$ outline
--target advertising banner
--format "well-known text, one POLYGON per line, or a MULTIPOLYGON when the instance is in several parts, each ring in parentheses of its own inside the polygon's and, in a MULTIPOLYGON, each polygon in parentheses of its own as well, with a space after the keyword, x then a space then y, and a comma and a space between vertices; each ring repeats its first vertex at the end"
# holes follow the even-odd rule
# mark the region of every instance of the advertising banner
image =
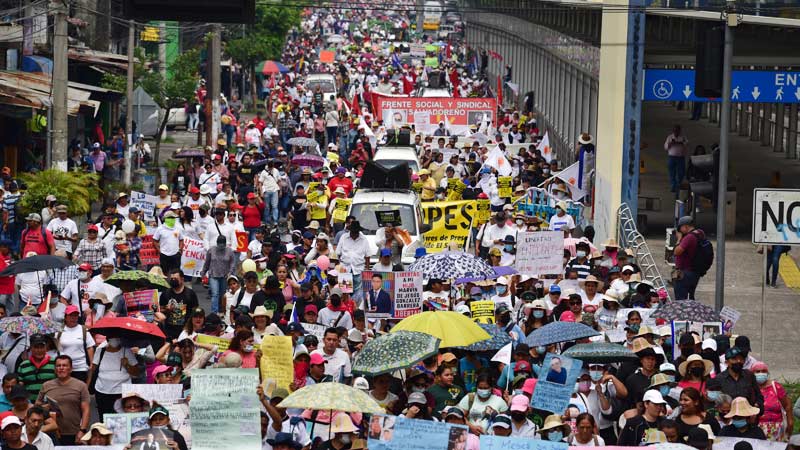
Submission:
POLYGON ((402 124, 412 124, 417 132, 432 133, 441 121, 448 121, 447 128, 454 135, 468 135, 470 124, 479 127, 484 117, 494 122, 497 105, 496 98, 460 98, 432 97, 428 98, 416 97, 393 97, 372 93, 373 108, 376 114, 375 120, 383 120, 387 128, 398 126, 402 124), (422 123, 423 117, 428 120, 422 123))

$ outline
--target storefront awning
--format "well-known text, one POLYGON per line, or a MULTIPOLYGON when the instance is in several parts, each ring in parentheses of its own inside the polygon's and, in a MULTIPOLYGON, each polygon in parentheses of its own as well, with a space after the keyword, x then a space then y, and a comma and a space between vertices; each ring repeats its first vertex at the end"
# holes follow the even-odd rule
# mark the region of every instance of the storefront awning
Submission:
MULTIPOLYGON (((49 108, 52 104, 51 89, 51 76, 47 74, 12 71, 0 71, 0 104, 41 109, 49 108)), ((101 101, 91 100, 93 90, 101 88, 70 82, 67 95, 68 114, 73 116, 81 112, 95 116, 101 101)))

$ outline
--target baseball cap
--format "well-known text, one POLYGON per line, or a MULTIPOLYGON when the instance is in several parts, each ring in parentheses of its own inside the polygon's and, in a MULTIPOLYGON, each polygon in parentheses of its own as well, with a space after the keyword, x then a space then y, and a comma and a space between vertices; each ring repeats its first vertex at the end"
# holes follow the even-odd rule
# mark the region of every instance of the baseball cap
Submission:
POLYGON ((652 403, 661 404, 667 404, 660 392, 656 390, 651 389, 646 392, 643 397, 643 401, 647 402, 648 401, 652 403))
POLYGON ((70 305, 66 307, 64 314, 67 315, 75 313, 79 313, 78 307, 74 305, 70 305))
POLYGON ((309 364, 312 365, 318 365, 325 364, 325 361, 322 355, 318 353, 312 353, 310 356, 310 360, 309 364))
POLYGON ((380 251, 380 255, 381 257, 388 256, 392 256, 392 253, 390 249, 385 248, 380 251))
POLYGON ((494 418, 494 422, 492 424, 492 428, 497 427, 504 428, 506 429, 511 428, 511 419, 509 415, 503 414, 499 414, 494 418))
POLYGON ((550 286, 549 291, 551 294, 554 293, 561 293, 561 289, 559 285, 555 284, 554 284, 550 286))
POLYGON ((149 411, 148 417, 152 419, 154 415, 158 414, 162 414, 166 416, 167 417, 169 417, 169 411, 164 407, 160 405, 151 408, 149 411))
POLYGON ((360 390, 367 391, 369 390, 369 385, 368 381, 364 378, 363 377, 359 377, 354 380, 353 387, 360 390))
POLYGON ((169 189, 167 185, 165 184, 161 184, 160 186, 159 184, 158 190, 162 190, 169 191, 169 189))
POLYGON ((152 372, 153 376, 155 377, 163 373, 170 372, 171 370, 170 366, 164 365, 158 365, 152 372))
POLYGON ((529 400, 527 396, 523 395, 517 395, 512 398, 510 409, 512 411, 527 412, 529 400))
POLYGON ((413 404, 423 404, 423 405, 427 404, 427 400, 424 393, 419 392, 414 392, 409 395, 407 403, 410 405, 413 404))
POLYGON ((11 415, 2 419, 2 422, 0 422, 0 429, 1 429, 5 430, 8 426, 13 425, 22 426, 22 424, 19 418, 15 415, 11 415))
POLYGON ((304 309, 304 313, 312 312, 316 314, 317 312, 318 314, 318 307, 317 309, 316 305, 307 305, 304 309))

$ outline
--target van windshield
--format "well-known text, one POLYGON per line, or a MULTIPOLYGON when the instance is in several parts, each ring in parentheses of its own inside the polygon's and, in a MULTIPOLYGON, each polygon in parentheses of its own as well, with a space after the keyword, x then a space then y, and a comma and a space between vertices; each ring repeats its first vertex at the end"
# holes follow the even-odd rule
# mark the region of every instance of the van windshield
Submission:
POLYGON ((312 80, 307 82, 307 88, 312 92, 314 92, 318 86, 320 87, 322 92, 335 92, 335 88, 333 83, 328 80, 323 80, 312 80))
POLYGON ((408 231, 411 236, 418 234, 417 233, 414 209, 411 205, 390 205, 383 203, 362 203, 353 205, 350 214, 356 218, 363 229, 362 232, 366 235, 375 235, 376 231, 379 227, 377 222, 376 211, 399 211, 401 222, 400 227, 408 231))
POLYGON ((392 159, 376 159, 375 161, 379 163, 382 166, 388 169, 391 169, 400 165, 406 162, 415 174, 419 171, 419 168, 416 161, 412 160, 392 159))

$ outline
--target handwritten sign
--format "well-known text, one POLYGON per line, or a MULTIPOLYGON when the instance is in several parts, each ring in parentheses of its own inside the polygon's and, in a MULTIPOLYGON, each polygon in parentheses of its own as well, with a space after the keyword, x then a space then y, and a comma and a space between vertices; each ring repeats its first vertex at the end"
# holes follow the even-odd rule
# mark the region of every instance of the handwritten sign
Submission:
POLYGON ((231 442, 236 442, 236 448, 244 450, 261 450, 259 402, 256 393, 259 375, 257 369, 201 369, 192 372, 192 393, 191 410, 193 441, 192 450, 213 450, 229 447, 231 442))
POLYGON ((231 339, 220 337, 213 336, 202 334, 198 334, 196 340, 197 343, 207 344, 212 345, 216 345, 218 348, 218 353, 221 353, 229 349, 231 339))
POLYGON ((142 239, 142 245, 140 249, 139 255, 140 261, 143 266, 155 266, 160 264, 159 253, 155 248, 153 243, 152 234, 146 234, 142 239))
POLYGON ((508 437, 489 435, 480 435, 480 450, 568 450, 568 444, 564 442, 555 442, 539 439, 532 439, 508 436, 508 437))
POLYGON ((512 188, 513 178, 510 176, 502 176, 497 178, 498 193, 499 197, 504 198, 510 198, 513 192, 512 188))
POLYGON ((734 327, 738 321, 741 316, 740 312, 734 309, 729 306, 724 306, 720 311, 719 315, 721 320, 723 324, 723 333, 727 333, 731 331, 734 327))
POLYGON ((157 196, 135 191, 131 191, 130 196, 130 205, 138 208, 142 212, 145 221, 151 222, 155 221, 155 215, 156 205, 159 201, 157 196))
POLYGON ((327 327, 319 324, 301 323, 302 327, 306 330, 307 334, 314 335, 321 343, 324 336, 324 334, 327 327))
POLYGON ((415 314, 420 312, 423 289, 423 276, 421 272, 394 272, 394 311, 393 318, 401 319, 415 314))
POLYGON ((144 316, 148 322, 152 322, 154 317, 153 306, 158 305, 158 295, 156 289, 150 289, 144 290, 123 293, 123 298, 125 302, 128 317, 133 317, 140 314, 144 316))
POLYGON ((150 402, 155 401, 159 403, 163 403, 175 401, 181 399, 183 386, 180 384, 134 384, 126 383, 122 385, 121 394, 135 393, 150 402))
POLYGON ((494 323, 494 313, 495 305, 492 300, 482 300, 480 301, 474 301, 470 302, 470 309, 473 321, 479 323, 490 324, 494 323))
POLYGON ((290 336, 271 336, 267 335, 262 337, 261 349, 262 353, 261 362, 261 373, 262 379, 272 379, 276 380, 277 386, 289 389, 289 385, 293 380, 293 350, 292 341, 290 336))
POLYGON ((514 266, 520 274, 533 275, 556 275, 563 272, 563 233, 559 231, 540 231, 538 232, 522 232, 517 234, 517 251, 514 266))
POLYGON ((183 240, 184 246, 181 255, 181 270, 185 276, 190 276, 194 277, 199 276, 205 261, 207 251, 202 240, 190 238, 184 238, 183 240))
POLYGON ((211 398, 215 396, 225 397, 229 397, 235 394, 251 394, 255 396, 256 389, 258 385, 258 374, 257 369, 218 369, 206 369, 196 370, 192 372, 192 402, 201 398, 211 398))

